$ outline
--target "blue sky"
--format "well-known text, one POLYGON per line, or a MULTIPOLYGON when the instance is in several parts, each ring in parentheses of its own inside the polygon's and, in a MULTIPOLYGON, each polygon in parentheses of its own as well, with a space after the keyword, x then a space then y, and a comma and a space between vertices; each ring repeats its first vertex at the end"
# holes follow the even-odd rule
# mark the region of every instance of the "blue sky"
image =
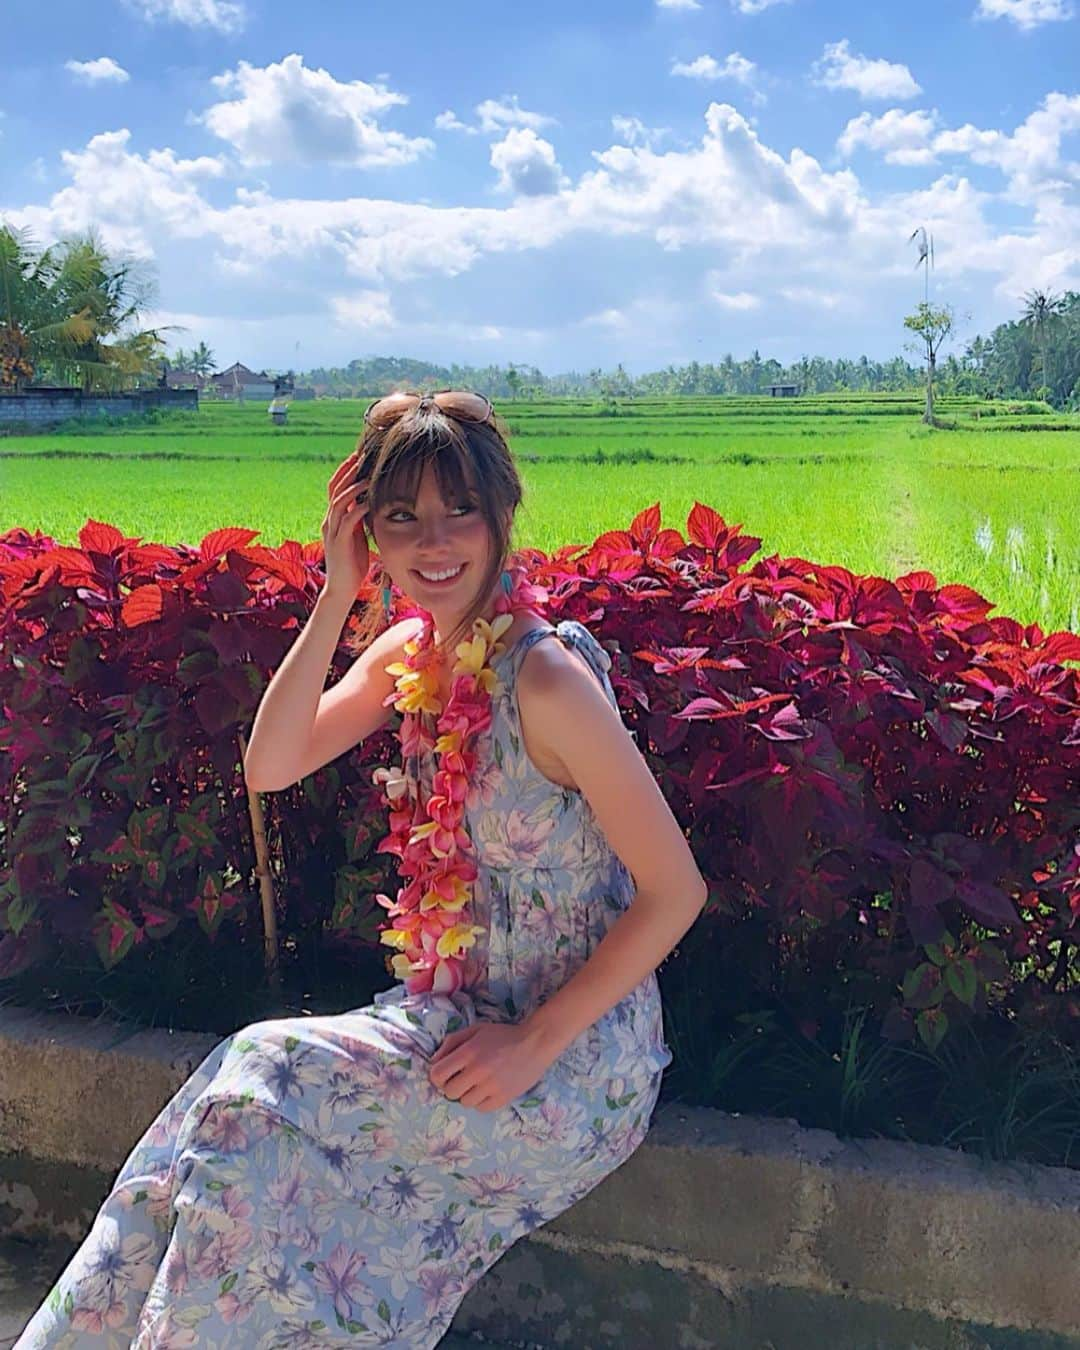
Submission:
POLYGON ((527 362, 549 373, 622 363, 631 372, 757 350, 787 363, 805 354, 889 357, 904 350, 903 318, 923 296, 912 230, 921 225, 935 236, 931 297, 957 309, 958 343, 1018 315, 1025 290, 1080 288, 1080 0, 665 0, 551 0, 533 10, 492 3, 285 3, 275 0, 53 0, 47 5, 8 0, 0 104, 0 221, 29 229, 40 244, 93 225, 111 247, 153 262, 160 287, 154 322, 180 325, 174 344, 209 342, 221 364, 307 368, 382 353, 475 364, 527 362))

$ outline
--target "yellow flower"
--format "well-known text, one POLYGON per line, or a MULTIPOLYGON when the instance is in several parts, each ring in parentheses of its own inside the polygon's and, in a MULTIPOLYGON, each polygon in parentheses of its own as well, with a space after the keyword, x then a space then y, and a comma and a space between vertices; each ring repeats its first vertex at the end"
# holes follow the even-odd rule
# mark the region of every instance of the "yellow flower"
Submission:
POLYGON ((391 961, 392 966, 395 978, 403 980, 420 969, 420 967, 413 964, 406 955, 400 954, 394 956, 391 961))
POLYGON ((410 847, 419 841, 426 838, 435 831, 441 828, 437 821, 428 821, 412 830, 409 840, 410 847))
POLYGON ((456 955, 459 949, 466 949, 475 946, 475 935, 485 932, 482 927, 474 925, 456 925, 445 931, 436 944, 436 954, 445 959, 456 955))
POLYGON ((487 643, 482 635, 477 634, 458 645, 455 650, 458 658, 453 670, 455 676, 468 673, 474 675, 478 674, 486 659, 487 653, 487 643))
POLYGON ((502 647, 498 639, 512 625, 513 618, 512 614, 498 614, 490 624, 482 618, 474 620, 472 637, 458 645, 455 650, 459 659, 454 668, 454 674, 465 673, 479 675, 487 660, 501 653, 502 647))
POLYGON ((399 951, 404 949, 408 939, 408 935, 405 929, 401 929, 390 928, 382 931, 380 938, 381 943, 398 949, 399 951))
POLYGON ((468 902, 470 895, 469 887, 459 876, 452 876, 454 895, 450 898, 446 898, 434 889, 427 891, 421 900, 420 907, 421 912, 427 912, 433 909, 440 909, 449 913, 459 912, 468 902))
POLYGON ((438 673, 433 667, 414 671, 402 662, 394 662, 385 667, 386 672, 396 676, 395 682, 397 694, 394 703, 395 709, 401 712, 417 712, 438 713, 441 709, 441 703, 438 697, 438 673))
POLYGON ((436 754, 443 754, 460 751, 462 738, 460 731, 453 731, 442 735, 437 738, 434 748, 436 754))

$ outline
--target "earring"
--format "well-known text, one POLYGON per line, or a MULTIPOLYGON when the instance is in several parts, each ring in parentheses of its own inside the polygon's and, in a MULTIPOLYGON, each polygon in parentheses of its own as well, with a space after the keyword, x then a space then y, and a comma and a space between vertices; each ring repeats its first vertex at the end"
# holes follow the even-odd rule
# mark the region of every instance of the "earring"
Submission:
POLYGON ((391 591, 391 586, 388 584, 382 588, 382 601, 384 617, 388 622, 391 616, 391 608, 392 604, 391 591))
POLYGON ((512 579, 509 571, 503 570, 500 577, 501 586, 505 594, 510 595, 512 588, 512 579))

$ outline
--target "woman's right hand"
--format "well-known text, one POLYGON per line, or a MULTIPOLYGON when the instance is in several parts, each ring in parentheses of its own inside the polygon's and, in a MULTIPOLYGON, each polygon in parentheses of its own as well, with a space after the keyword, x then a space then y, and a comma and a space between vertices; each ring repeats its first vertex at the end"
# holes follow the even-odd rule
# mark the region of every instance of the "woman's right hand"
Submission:
POLYGON ((357 457, 355 451, 339 467, 330 480, 328 488, 329 507, 322 524, 325 564, 325 589, 355 598, 360 587, 366 579, 370 566, 370 552, 363 522, 368 511, 367 494, 368 480, 354 480, 357 457))

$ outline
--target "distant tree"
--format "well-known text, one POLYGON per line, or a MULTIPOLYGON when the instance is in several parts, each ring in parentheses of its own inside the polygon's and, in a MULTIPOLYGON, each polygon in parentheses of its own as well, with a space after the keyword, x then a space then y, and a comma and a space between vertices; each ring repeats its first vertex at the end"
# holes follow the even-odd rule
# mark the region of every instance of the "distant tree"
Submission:
POLYGON ((1024 295, 1026 307, 1019 323, 1033 331, 1036 343, 1040 353, 1040 366, 1042 385, 1048 389, 1051 384, 1047 360, 1047 347, 1048 339, 1065 310, 1065 302, 1063 297, 1055 297, 1039 290, 1034 290, 1024 295))
POLYGON ((198 345, 188 358, 189 364, 186 368, 199 375, 205 377, 209 376, 216 368, 216 363, 214 353, 201 339, 198 345))
POLYGON ((937 357, 942 343, 946 340, 952 330, 955 321, 953 312, 949 306, 934 307, 925 301, 920 303, 915 313, 905 317, 904 326, 917 334, 924 346, 926 358, 926 406, 922 422, 931 425, 936 425, 933 408, 933 389, 937 357))

